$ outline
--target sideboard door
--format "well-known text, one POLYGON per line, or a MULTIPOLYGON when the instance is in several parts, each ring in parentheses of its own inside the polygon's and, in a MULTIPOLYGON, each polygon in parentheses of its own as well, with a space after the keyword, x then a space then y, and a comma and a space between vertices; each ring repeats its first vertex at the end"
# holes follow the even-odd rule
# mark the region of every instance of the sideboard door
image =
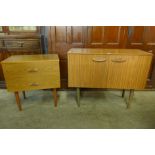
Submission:
POLYGON ((107 86, 107 81, 108 63, 108 56, 104 55, 82 55, 74 54, 69 56, 69 65, 68 63, 69 71, 69 87, 77 87, 94 88, 106 88, 107 86))
POLYGON ((108 81, 107 82, 108 88, 127 89, 142 89, 145 87, 149 69, 151 62, 151 56, 123 56, 119 55, 121 56, 110 56, 109 65, 108 81))
POLYGON ((107 86, 107 82, 108 64, 108 56, 104 55, 81 55, 80 60, 80 78, 80 86, 82 87, 99 88, 106 88, 107 86))

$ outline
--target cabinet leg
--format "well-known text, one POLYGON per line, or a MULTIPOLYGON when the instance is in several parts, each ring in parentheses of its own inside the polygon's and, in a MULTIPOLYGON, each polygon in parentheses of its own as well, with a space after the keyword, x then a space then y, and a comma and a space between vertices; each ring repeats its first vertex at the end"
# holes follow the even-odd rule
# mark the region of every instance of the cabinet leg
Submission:
POLYGON ((134 90, 132 88, 129 93, 129 97, 127 103, 127 108, 130 108, 131 106, 131 102, 133 98, 134 92, 134 90))
POLYGON ((26 99, 26 96, 25 91, 22 91, 24 99, 26 99))
POLYGON ((125 89, 123 89, 122 94, 122 98, 124 98, 125 94, 125 89))
POLYGON ((56 89, 57 88, 53 89, 53 93, 54 101, 54 106, 57 107, 57 99, 58 101, 57 97, 57 93, 56 89))
POLYGON ((77 88, 77 103, 80 108, 80 88, 77 88))
POLYGON ((22 111, 22 107, 20 101, 19 93, 17 92, 15 92, 16 102, 18 107, 20 111, 22 111))

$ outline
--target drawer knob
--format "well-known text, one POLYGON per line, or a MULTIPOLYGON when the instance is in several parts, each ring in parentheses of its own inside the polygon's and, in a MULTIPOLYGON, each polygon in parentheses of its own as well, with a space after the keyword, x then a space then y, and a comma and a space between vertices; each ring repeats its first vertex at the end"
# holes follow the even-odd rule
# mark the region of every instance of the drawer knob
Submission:
POLYGON ((99 58, 93 58, 92 60, 95 62, 105 62, 106 60, 106 58, 102 58, 98 57, 99 58))
POLYGON ((39 84, 37 83, 34 83, 30 84, 30 86, 39 86, 39 84))
POLYGON ((126 59, 118 58, 117 59, 113 59, 110 61, 120 63, 126 62, 126 59))
POLYGON ((34 72, 38 72, 38 69, 36 68, 32 69, 29 69, 28 72, 33 73, 34 72))

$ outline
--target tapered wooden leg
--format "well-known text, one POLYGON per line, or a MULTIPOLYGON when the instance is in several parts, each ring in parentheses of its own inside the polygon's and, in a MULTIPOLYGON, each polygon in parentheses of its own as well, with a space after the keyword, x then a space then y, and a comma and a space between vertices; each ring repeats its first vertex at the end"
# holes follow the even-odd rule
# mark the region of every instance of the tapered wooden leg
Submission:
POLYGON ((57 88, 53 89, 53 93, 54 101, 54 106, 57 107, 57 93, 56 89, 57 88))
POLYGON ((80 88, 77 88, 77 104, 80 108, 80 88))
POLYGON ((15 92, 16 102, 18 107, 20 111, 22 111, 22 107, 20 102, 19 93, 17 92, 15 92))
POLYGON ((127 108, 130 108, 131 106, 131 102, 133 98, 134 92, 134 90, 132 88, 129 93, 129 98, 127 102, 127 108))
POLYGON ((122 98, 124 98, 125 94, 125 89, 123 89, 122 94, 122 98))
POLYGON ((26 96, 25 91, 22 92, 23 94, 24 99, 26 99, 26 96))

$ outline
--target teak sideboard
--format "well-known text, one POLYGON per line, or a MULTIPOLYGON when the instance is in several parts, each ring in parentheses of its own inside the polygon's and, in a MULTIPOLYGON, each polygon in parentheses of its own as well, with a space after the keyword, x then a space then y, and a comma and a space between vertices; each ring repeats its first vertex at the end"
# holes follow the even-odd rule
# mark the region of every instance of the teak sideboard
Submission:
POLYGON ((8 91, 15 92, 16 101, 18 106, 19 110, 22 110, 19 97, 19 91, 23 91, 24 96, 25 98, 25 91, 28 90, 33 90, 46 89, 53 88, 54 102, 56 107, 57 105, 57 99, 56 88, 60 88, 60 76, 59 63, 59 59, 57 54, 47 54, 45 55, 40 54, 36 55, 20 55, 12 56, 8 58, 1 62, 8 91))
MULTIPOLYGON (((73 48, 68 51, 68 87, 77 87, 77 97, 78 105, 80 105, 80 88, 110 88, 117 89, 130 90, 129 99, 127 103, 127 107, 130 107, 130 101, 133 95, 133 91, 136 89, 144 89, 145 87, 152 59, 152 54, 141 50, 135 49, 113 49, 81 48, 73 48)), ((124 90, 123 93, 124 95, 124 90)))

